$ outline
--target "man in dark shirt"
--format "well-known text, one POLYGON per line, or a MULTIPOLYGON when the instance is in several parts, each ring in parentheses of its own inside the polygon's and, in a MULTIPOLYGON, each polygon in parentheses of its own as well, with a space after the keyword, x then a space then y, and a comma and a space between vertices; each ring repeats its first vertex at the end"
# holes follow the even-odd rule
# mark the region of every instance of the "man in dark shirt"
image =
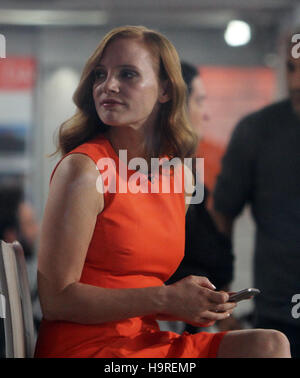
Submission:
POLYGON ((300 58, 293 58, 290 47, 287 59, 287 81, 289 92, 289 98, 285 100, 269 106, 242 119, 234 130, 231 140, 222 162, 222 169, 217 181, 214 194, 214 216, 220 230, 230 236, 234 220, 246 204, 250 204, 256 228, 254 264, 254 285, 261 290, 261 294, 255 299, 255 328, 274 328, 286 334, 291 344, 292 356, 300 357, 300 318, 294 316, 292 299, 295 294, 300 294, 300 58))

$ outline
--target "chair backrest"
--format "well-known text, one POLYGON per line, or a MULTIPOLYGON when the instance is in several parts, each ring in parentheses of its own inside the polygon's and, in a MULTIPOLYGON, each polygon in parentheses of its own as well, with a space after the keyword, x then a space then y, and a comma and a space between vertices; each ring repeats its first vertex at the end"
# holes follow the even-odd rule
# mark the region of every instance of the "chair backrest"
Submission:
POLYGON ((32 307, 29 284, 28 280, 26 263, 22 247, 19 242, 7 243, 1 240, 0 249, 0 282, 1 298, 0 305, 4 303, 4 308, 2 307, 2 314, 4 318, 5 342, 6 358, 24 358, 33 357, 35 342, 32 307))

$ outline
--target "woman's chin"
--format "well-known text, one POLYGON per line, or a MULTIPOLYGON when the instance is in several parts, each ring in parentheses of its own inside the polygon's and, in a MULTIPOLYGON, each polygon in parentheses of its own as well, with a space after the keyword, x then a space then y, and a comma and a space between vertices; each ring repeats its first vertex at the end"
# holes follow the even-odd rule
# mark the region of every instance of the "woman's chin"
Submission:
POLYGON ((116 119, 105 117, 100 117, 101 120, 105 125, 115 127, 119 127, 124 126, 124 124, 118 120, 116 119))

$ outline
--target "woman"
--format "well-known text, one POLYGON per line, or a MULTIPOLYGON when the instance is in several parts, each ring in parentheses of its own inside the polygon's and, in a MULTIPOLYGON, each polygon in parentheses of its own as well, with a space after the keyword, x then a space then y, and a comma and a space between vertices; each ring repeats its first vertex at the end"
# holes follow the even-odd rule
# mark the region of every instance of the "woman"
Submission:
POLYGON ((198 69, 194 66, 189 63, 185 62, 181 62, 182 74, 184 80, 187 87, 188 94, 187 98, 189 118, 192 125, 196 132, 198 136, 199 140, 201 140, 203 136, 203 126, 210 118, 205 108, 206 92, 203 82, 198 69))
MULTIPOLYGON (((156 320, 160 316, 184 320, 193 324, 224 319, 232 312, 234 305, 228 302, 228 293, 216 291, 207 278, 191 276, 166 287, 163 283, 175 270, 183 256, 184 246, 184 222, 186 207, 184 193, 123 193, 118 189, 130 175, 129 169, 121 174, 126 162, 120 156, 120 150, 127 150, 129 160, 141 156, 147 161, 154 157, 189 157, 195 148, 195 139, 186 119, 185 110, 185 87, 181 76, 179 59, 173 45, 162 35, 143 27, 120 27, 107 34, 86 64, 74 98, 78 111, 60 130, 59 150, 63 156, 53 173, 43 221, 38 264, 38 279, 40 298, 44 317, 40 330, 36 350, 36 357, 192 357, 254 355, 287 356, 287 344, 283 335, 274 331, 255 331, 251 333, 232 334, 228 333, 184 335, 160 331, 156 320), (103 160, 109 158, 116 163, 117 192, 97 190, 99 177, 98 162, 101 171, 103 160)), ((175 182, 175 169, 170 173, 170 180, 175 182)), ((163 172, 156 179, 162 180, 163 172)), ((106 184, 102 179, 103 190, 106 184)))

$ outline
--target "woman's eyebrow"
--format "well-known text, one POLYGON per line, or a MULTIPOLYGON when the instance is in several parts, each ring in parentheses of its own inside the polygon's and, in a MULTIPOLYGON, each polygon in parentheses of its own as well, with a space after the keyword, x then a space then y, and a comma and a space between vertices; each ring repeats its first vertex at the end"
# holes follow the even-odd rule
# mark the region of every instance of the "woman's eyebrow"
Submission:
POLYGON ((118 67, 122 68, 126 68, 137 69, 135 70, 139 69, 134 65, 126 64, 122 64, 124 65, 119 65, 118 67))
MULTIPOLYGON (((117 65, 116 68, 126 68, 137 69, 135 70, 139 69, 134 65, 128 64, 123 64, 121 65, 117 65)), ((105 65, 101 64, 97 64, 95 68, 97 69, 98 68, 106 68, 105 65)))

